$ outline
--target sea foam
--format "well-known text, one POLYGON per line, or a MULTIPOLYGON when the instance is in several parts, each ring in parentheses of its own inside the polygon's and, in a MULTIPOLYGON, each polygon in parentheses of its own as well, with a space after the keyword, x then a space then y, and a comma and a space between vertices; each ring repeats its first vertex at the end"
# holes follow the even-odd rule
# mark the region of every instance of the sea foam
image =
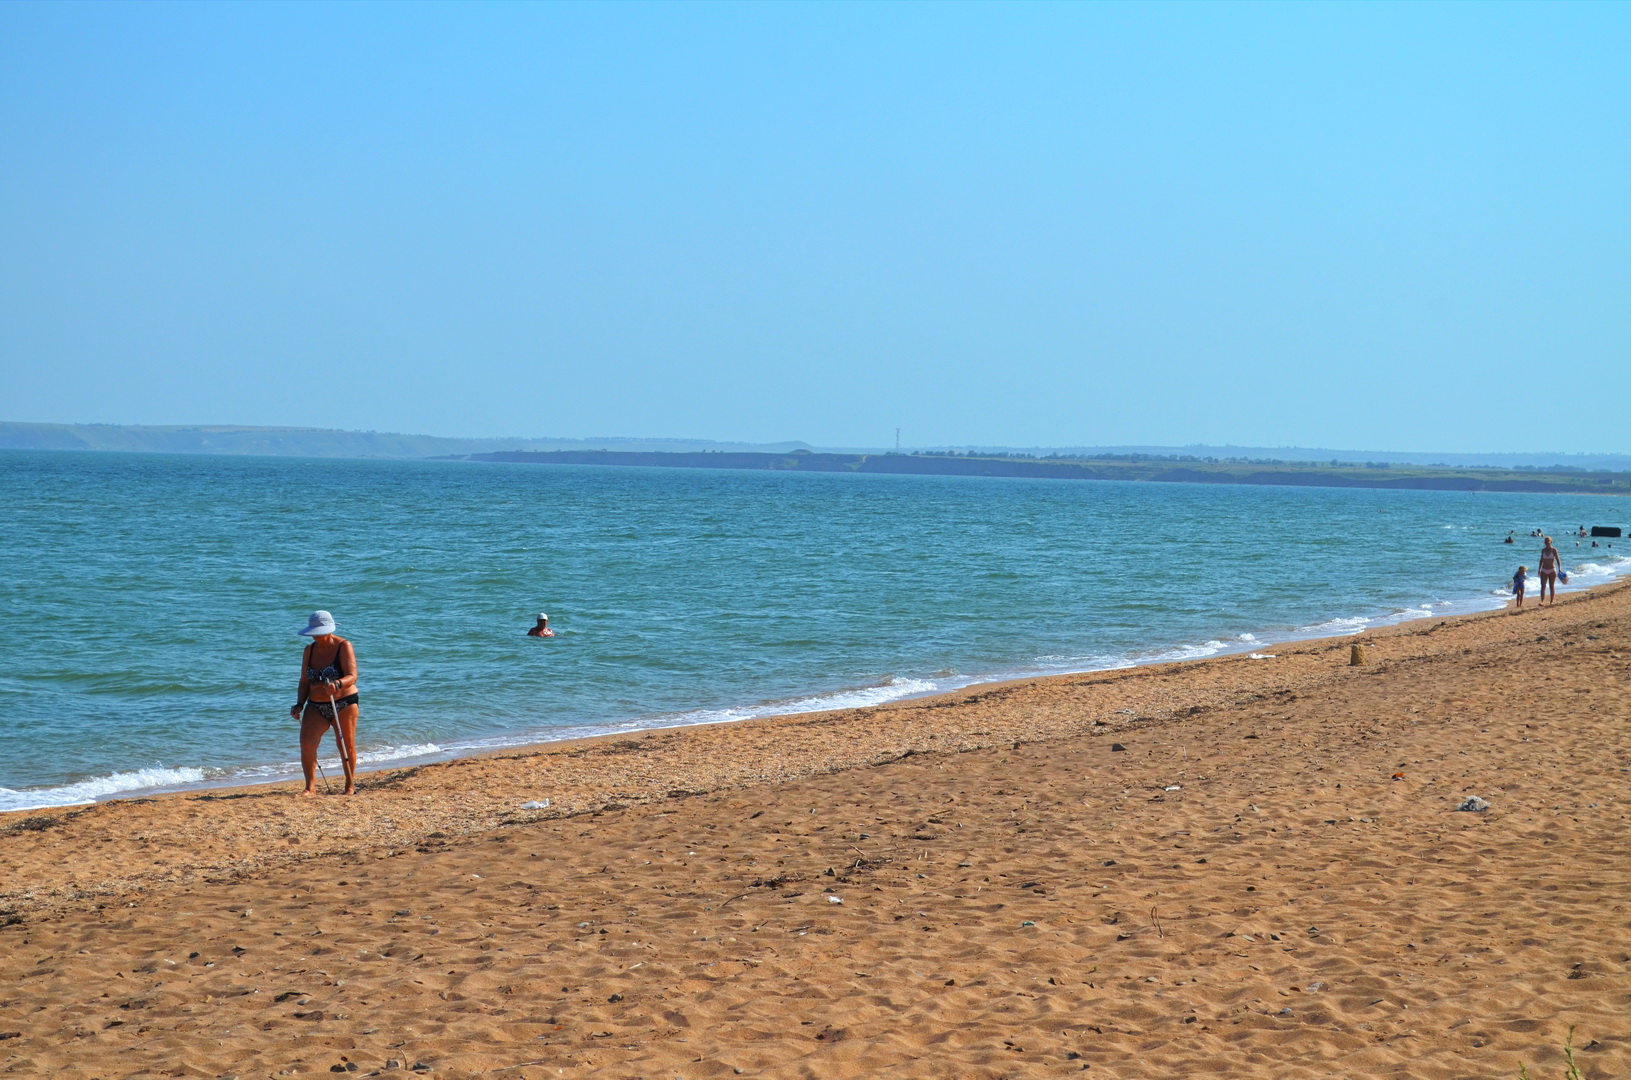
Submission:
POLYGON ((56 787, 24 789, 0 788, 0 812, 84 805, 105 797, 128 794, 145 789, 167 788, 200 783, 206 779, 205 770, 197 768, 169 768, 157 766, 87 779, 56 787))

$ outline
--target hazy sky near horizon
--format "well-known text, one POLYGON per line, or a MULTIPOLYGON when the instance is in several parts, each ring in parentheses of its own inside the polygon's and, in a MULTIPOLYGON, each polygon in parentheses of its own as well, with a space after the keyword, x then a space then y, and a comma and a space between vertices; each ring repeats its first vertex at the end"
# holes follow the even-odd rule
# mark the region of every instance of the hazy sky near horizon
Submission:
POLYGON ((0 420, 281 424, 470 435, 686 437, 844 445, 924 445, 1241 444, 1456 450, 1631 451, 1626 402, 1631 396, 1631 5, 1428 4, 5 4, 0 12, 0 420))

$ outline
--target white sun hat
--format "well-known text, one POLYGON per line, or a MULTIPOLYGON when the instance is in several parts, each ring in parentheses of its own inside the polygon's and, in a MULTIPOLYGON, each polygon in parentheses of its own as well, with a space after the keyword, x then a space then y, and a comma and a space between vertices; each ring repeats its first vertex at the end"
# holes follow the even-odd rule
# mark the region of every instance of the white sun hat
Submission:
POLYGON ((313 612, 309 617, 307 626, 298 633, 302 636, 314 637, 332 634, 336 631, 336 623, 329 611, 319 610, 313 612))

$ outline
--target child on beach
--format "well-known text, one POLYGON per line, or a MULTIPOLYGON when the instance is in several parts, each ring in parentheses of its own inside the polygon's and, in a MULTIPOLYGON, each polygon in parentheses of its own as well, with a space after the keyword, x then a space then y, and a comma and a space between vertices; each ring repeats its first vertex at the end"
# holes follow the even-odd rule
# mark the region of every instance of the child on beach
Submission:
POLYGON ((1511 590, 1515 597, 1515 606, 1521 609, 1523 605, 1527 571, 1527 566, 1520 565, 1511 582, 1511 590))

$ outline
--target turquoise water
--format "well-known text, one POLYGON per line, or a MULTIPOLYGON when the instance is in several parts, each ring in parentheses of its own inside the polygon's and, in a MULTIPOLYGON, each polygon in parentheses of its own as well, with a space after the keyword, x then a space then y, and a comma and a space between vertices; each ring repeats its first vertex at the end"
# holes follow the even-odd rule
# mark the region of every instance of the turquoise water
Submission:
POLYGON ((306 613, 328 608, 358 649, 363 704, 359 746, 370 762, 397 762, 580 734, 880 702, 996 678, 1208 655, 1423 615, 1492 608, 1519 561, 1535 566, 1534 526, 1558 535, 1578 586, 1605 581, 1624 565, 1610 549, 1576 549, 1567 530, 1631 518, 1631 503, 1598 497, 1295 489, 942 477, 851 476, 412 462, 0 452, 0 600, 10 631, 0 668, 12 729, 0 762, 0 809, 65 804, 156 787, 288 776, 295 758, 294 692, 306 613), (544 641, 523 636, 537 611, 548 611, 560 636, 544 641))

